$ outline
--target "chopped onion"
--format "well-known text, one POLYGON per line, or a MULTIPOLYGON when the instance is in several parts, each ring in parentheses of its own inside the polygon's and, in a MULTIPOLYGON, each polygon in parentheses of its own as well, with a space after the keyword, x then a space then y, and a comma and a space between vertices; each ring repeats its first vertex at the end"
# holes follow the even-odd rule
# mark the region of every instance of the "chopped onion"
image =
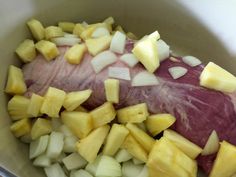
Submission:
POLYGON ((91 38, 96 38, 101 37, 106 35, 110 35, 110 33, 107 28, 103 27, 100 27, 98 28, 93 32, 91 36, 93 37, 91 38))
POLYGON ((67 169, 67 170, 71 170, 85 167, 87 163, 87 162, 83 157, 78 154, 80 153, 75 152, 77 153, 73 153, 66 157, 62 160, 64 164, 67 169))
POLYGON ((135 158, 132 159, 132 160, 135 165, 145 164, 144 163, 144 162, 135 158))
POLYGON ((108 50, 109 51, 105 51, 100 53, 94 57, 91 61, 92 66, 95 72, 98 73, 107 66, 115 62, 116 62, 117 58, 117 56, 112 52, 108 50))
POLYGON ((173 62, 177 62, 179 63, 182 62, 178 59, 174 57, 170 57, 169 59, 173 62))
POLYGON ((50 166, 45 168, 44 167, 45 174, 46 172, 47 177, 66 177, 66 176, 63 170, 59 164, 57 163, 50 166))
POLYGON ((121 67, 109 67, 108 72, 108 76, 114 78, 126 80, 130 80, 130 75, 129 68, 121 67))
POLYGON ((168 69, 169 72, 173 79, 177 79, 183 76, 187 73, 188 70, 186 68, 179 66, 175 66, 177 67, 172 67, 168 69))
POLYGON ((66 156, 67 155, 63 152, 55 159, 52 160, 59 163, 62 163, 62 161, 66 156))
POLYGON ((53 131, 59 131, 59 130, 62 125, 61 119, 56 118, 52 118, 51 120, 52 128, 53 131))
POLYGON ((121 169, 121 165, 113 158, 109 156, 104 156, 106 155, 102 156, 97 168, 96 175, 94 176, 109 177, 121 177, 122 175, 121 169))
POLYGON ((50 158, 57 158, 60 154, 62 151, 64 143, 63 138, 64 140, 64 135, 62 133, 58 132, 52 132, 49 138, 49 139, 46 155, 50 158))
POLYGON ((124 162, 122 166, 122 176, 125 177, 135 177, 139 176, 139 175, 141 172, 144 166, 142 165, 136 165, 131 162, 133 161, 127 161, 129 162, 124 162))
POLYGON ((70 177, 93 177, 90 173, 85 170, 80 169, 80 170, 73 172, 73 174, 71 173, 70 177))
POLYGON ((113 37, 110 45, 110 50, 117 53, 122 54, 124 51, 125 46, 126 42, 126 35, 118 31, 117 30, 113 37))
POLYGON ((133 79, 132 80, 132 84, 130 85, 135 86, 149 86, 158 85, 159 83, 159 82, 155 75, 146 71, 143 71, 135 75, 133 79))
POLYGON ((50 135, 45 135, 43 136, 42 136, 36 140, 31 142, 30 145, 29 155, 30 159, 34 158, 40 155, 45 152, 48 144, 49 136, 50 135))
POLYGON ((138 60, 134 55, 135 54, 129 53, 123 55, 119 58, 130 67, 134 67, 139 61, 138 60))
POLYGON ((72 136, 73 136, 73 134, 71 130, 65 125, 64 124, 60 126, 59 130, 62 134, 63 132, 63 134, 65 137, 72 136))
POLYGON ((141 172, 137 177, 149 177, 149 174, 147 166, 144 166, 141 172))
POLYGON ((33 165, 41 167, 47 167, 51 165, 51 159, 49 158, 44 154, 39 156, 34 160, 33 165))
POLYGON ((100 162, 102 156, 100 155, 98 155, 94 162, 90 163, 89 162, 85 168, 86 172, 87 171, 94 176, 95 176, 99 162, 100 162))
POLYGON ((68 33, 65 33, 64 31, 64 37, 67 38, 78 38, 77 35, 72 34, 68 33))
POLYGON ((157 47, 159 60, 162 61, 168 58, 170 54, 170 48, 164 41, 160 39, 160 40, 157 41, 157 47))
POLYGON ((201 154, 204 155, 209 155, 213 154, 217 152, 219 148, 219 139, 216 131, 214 130, 213 130, 207 141, 201 154))
POLYGON ((67 153, 77 152, 76 151, 76 142, 78 141, 77 137, 73 136, 69 136, 64 138, 64 142, 63 151, 67 153))
POLYGON ((194 67, 200 65, 202 62, 197 58, 193 56, 186 56, 182 58, 183 62, 192 67, 194 67))
POLYGON ((81 42, 81 39, 80 38, 70 37, 56 37, 58 38, 53 38, 50 40, 58 46, 72 46, 81 42))
POLYGON ((115 157, 116 161, 120 163, 123 162, 125 162, 131 159, 132 159, 133 156, 125 149, 121 149, 116 153, 115 157))

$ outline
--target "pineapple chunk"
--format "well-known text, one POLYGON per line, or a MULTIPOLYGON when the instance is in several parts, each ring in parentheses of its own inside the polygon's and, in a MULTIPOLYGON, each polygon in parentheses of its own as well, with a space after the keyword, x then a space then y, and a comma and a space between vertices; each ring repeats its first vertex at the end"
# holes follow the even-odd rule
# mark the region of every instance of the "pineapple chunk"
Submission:
POLYGON ((76 136, 80 138, 84 138, 89 134, 93 127, 92 126, 92 118, 90 114, 89 113, 77 112, 69 112, 65 111, 61 113, 61 117, 62 121, 76 136))
POLYGON ((106 155, 112 156, 116 154, 116 153, 123 143, 126 137, 129 133, 129 131, 125 127, 124 125, 114 124, 113 124, 104 146, 103 150, 103 154, 106 155))
POLYGON ((59 51, 54 43, 53 43, 49 41, 42 40, 40 41, 35 44, 36 48, 45 58, 45 59, 49 61, 53 59, 59 55, 59 51))
POLYGON ((82 106, 77 107, 74 111, 83 112, 87 113, 88 112, 89 112, 87 109, 82 106))
POLYGON ((43 135, 49 134, 52 130, 51 120, 50 122, 49 120, 42 118, 38 118, 34 123, 31 130, 31 136, 32 140, 34 140, 43 135))
POLYGON ((122 148, 126 149, 131 155, 137 159, 146 163, 148 158, 148 154, 147 153, 142 147, 135 139, 132 135, 129 134, 126 138, 123 144, 122 143, 122 148))
POLYGON ((118 31, 124 34, 126 34, 123 28, 121 27, 123 26, 118 25, 115 29, 115 31, 118 31))
POLYGON ((113 25, 115 22, 114 18, 110 16, 111 17, 106 18, 103 22, 110 25, 113 25))
MULTIPOLYGON (((90 24, 86 29, 82 31, 82 30, 81 28, 82 33, 80 35, 81 38, 85 41, 90 38, 92 34, 96 28, 96 26, 94 25, 91 26, 90 24)), ((80 30, 78 30, 82 27, 78 28, 80 27, 77 27, 78 31, 78 34, 80 30)))
POLYGON ((82 157, 90 163, 91 163, 95 160, 100 149, 105 140, 106 137, 109 131, 110 127, 109 125, 104 125, 94 130, 85 138, 80 140, 76 145, 78 151, 82 157))
POLYGON ((64 91, 51 87, 49 87, 44 97, 44 100, 42 106, 40 110, 41 113, 44 113, 51 117, 59 117, 59 112, 63 104, 64 100, 66 96, 66 93, 64 91))
POLYGON ((29 117, 27 113, 28 106, 30 101, 29 99, 22 96, 16 95, 8 102, 8 112, 10 116, 12 119, 13 120, 17 120, 29 117))
POLYGON ((229 177, 233 176, 236 172, 236 146, 233 145, 225 141, 224 140, 221 144, 215 161, 211 172, 209 177, 229 177))
POLYGON ((17 48, 16 51, 17 54, 24 63, 31 62, 36 56, 36 51, 34 43, 34 41, 29 39, 24 40, 17 48))
POLYGON ((107 23, 103 23, 105 22, 101 23, 96 23, 88 25, 87 29, 91 27, 94 27, 93 33, 97 28, 102 27, 106 28, 109 32, 112 32, 112 25, 107 23))
POLYGON ((91 55, 95 56, 99 53, 109 48, 111 41, 112 37, 109 35, 105 35, 107 36, 103 36, 98 38, 91 39, 87 39, 85 42, 89 52, 91 55))
POLYGON ((44 99, 44 98, 38 95, 33 93, 31 97, 27 111, 27 114, 30 116, 35 117, 39 116, 40 109, 43 103, 44 99))
POLYGON ((50 26, 46 28, 45 29, 45 38, 48 39, 55 38, 56 37, 60 37, 64 36, 64 33, 60 27, 54 26, 50 26))
POLYGON ((219 66, 212 62, 209 62, 206 66, 202 72, 200 76, 200 85, 205 87, 208 88, 224 92, 227 92, 231 93, 235 91, 236 89, 236 77, 230 73, 219 66))
POLYGON ((74 33, 73 32, 75 25, 74 23, 70 22, 59 22, 58 25, 64 32, 74 33))
POLYGON ((138 38, 135 34, 131 32, 127 32, 126 35, 129 39, 136 40, 138 40, 138 38))
POLYGON ((16 137, 20 137, 29 133, 31 129, 31 123, 29 119, 27 118, 25 118, 20 120, 16 122, 15 122, 11 125, 10 129, 15 136, 16 137))
POLYGON ((149 72, 153 73, 159 67, 160 63, 159 61, 157 48, 156 43, 156 37, 153 33, 153 35, 149 37, 146 37, 140 40, 135 46, 132 51, 133 53, 136 57, 144 66, 149 72))
POLYGON ((135 125, 131 123, 128 123, 126 126, 128 130, 129 130, 131 134, 138 142, 147 152, 150 152, 152 148, 155 143, 155 140, 146 133, 141 129, 139 128, 135 125))
POLYGON ((107 102, 102 105, 96 108, 89 113, 92 115, 93 124, 94 128, 96 128, 106 124, 110 122, 114 119, 115 119, 116 115, 116 112, 113 106, 110 102, 107 102))
POLYGON ((24 81, 23 74, 21 69, 12 65, 10 65, 8 71, 8 77, 6 86, 5 91, 6 93, 13 94, 23 94, 27 89, 26 85, 24 81))
MULTIPOLYGON (((77 24, 76 24, 73 30, 73 34, 78 36, 79 38, 80 36, 81 35, 83 31, 85 31, 86 28, 81 24, 79 23, 77 24)), ((92 34, 92 33, 91 32, 91 34, 92 34)))
POLYGON ((121 123, 140 123, 146 120, 147 116, 149 115, 146 103, 142 103, 135 105, 126 107, 118 110, 117 112, 118 122, 121 123))
POLYGON ((158 170, 157 166, 155 169, 151 168, 148 168, 149 177, 172 177, 168 175, 164 172, 160 170, 158 170))
POLYGON ((115 79, 107 79, 104 81, 105 91, 107 101, 114 103, 119 103, 119 80, 115 79))
POLYGON ((164 135, 163 136, 173 143, 187 155, 191 158, 194 159, 202 152, 202 148, 201 148, 195 144, 191 142, 187 139, 183 137, 183 136, 172 130, 168 129, 164 131, 164 135))
POLYGON ((149 116, 145 122, 147 128, 150 133, 154 136, 155 136, 160 133, 164 130, 170 127, 176 120, 177 119, 170 114, 156 114, 154 115, 149 116))
POLYGON ((38 41, 44 39, 45 35, 45 31, 43 26, 40 21, 39 21, 35 19, 31 19, 31 20, 27 22, 27 24, 34 38, 38 41))
POLYGON ((168 176, 175 177, 196 177, 197 175, 197 165, 196 161, 191 159, 166 138, 162 137, 159 141, 156 142, 154 146, 149 155, 148 161, 147 164, 148 167, 153 170, 154 174, 156 170, 156 174, 161 171, 162 172, 168 176))
POLYGON ((66 55, 65 53, 65 57, 70 64, 79 64, 81 61, 87 49, 85 44, 75 44, 74 46, 67 50, 66 55))

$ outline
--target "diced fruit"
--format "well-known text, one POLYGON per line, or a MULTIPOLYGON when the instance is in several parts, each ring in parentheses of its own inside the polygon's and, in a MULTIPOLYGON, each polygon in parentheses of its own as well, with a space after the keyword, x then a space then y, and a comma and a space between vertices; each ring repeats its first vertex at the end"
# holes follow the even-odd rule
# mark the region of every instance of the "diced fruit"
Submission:
POLYGON ((8 112, 10 116, 13 120, 17 120, 29 117, 27 113, 28 106, 30 101, 29 99, 23 96, 16 95, 11 98, 11 99, 8 103, 8 112))
POLYGON ((114 103, 119 103, 119 80, 115 79, 108 79, 104 81, 105 90, 106 96, 107 101, 114 103))
POLYGON ((96 128, 106 124, 112 121, 116 116, 116 112, 113 106, 110 102, 107 102, 102 105, 96 108, 90 112, 91 116, 92 116, 93 124, 94 128, 96 128))
POLYGON ((154 136, 155 136, 168 128, 172 125, 173 125, 176 120, 176 118, 170 114, 157 114, 149 116, 145 122, 147 128, 150 133, 154 136))
POLYGON ((50 135, 47 148, 46 155, 51 158, 54 159, 58 157, 62 151, 64 143, 63 138, 64 140, 64 135, 62 133, 58 132, 52 132, 50 135))
POLYGON ((93 127, 92 122, 92 118, 90 114, 89 113, 79 112, 69 112, 65 111, 61 113, 61 118, 63 123, 68 126, 68 127, 76 136, 80 138, 84 138, 89 134, 93 127))
POLYGON ((93 177, 90 173, 85 170, 81 169, 79 170, 74 172, 70 177, 93 177))
POLYGON ((123 26, 118 25, 115 29, 115 31, 118 31, 124 34, 125 34, 125 32, 123 28, 121 27, 123 26))
POLYGON ((86 48, 85 44, 75 44, 74 46, 69 49, 68 50, 65 55, 65 57, 70 64, 79 64, 81 61, 83 57, 85 52, 86 52, 87 48, 86 48))
POLYGON ((66 137, 74 136, 74 135, 70 128, 68 128, 68 126, 64 124, 60 126, 59 131, 59 132, 64 133, 62 134, 66 137))
POLYGON ((101 37, 106 35, 110 35, 110 33, 108 29, 104 27, 99 27, 95 30, 94 31, 91 36, 92 38, 96 38, 101 37))
POLYGON ((31 62, 36 56, 36 52, 35 48, 34 41, 29 39, 24 40, 17 48, 16 51, 17 54, 24 63, 31 62))
POLYGON ((27 111, 27 113, 29 116, 36 117, 39 115, 42 104, 43 104, 44 98, 39 95, 33 93, 30 99, 29 105, 27 111))
POLYGON ((129 132, 125 127, 124 125, 114 124, 113 124, 109 134, 108 134, 103 150, 103 154, 106 155, 112 156, 116 153, 123 143, 126 137, 129 133, 129 132))
POLYGON ((152 150, 149 155, 149 160, 148 158, 147 166, 153 170, 156 171, 156 176, 158 176, 158 172, 161 171, 172 177, 196 177, 197 175, 197 163, 185 154, 166 138, 162 137, 159 141, 156 142, 152 150))
POLYGON ((55 38, 56 37, 60 37, 64 36, 64 33, 60 27, 54 26, 50 26, 46 28, 45 29, 45 38, 48 39, 55 38))
POLYGON ((66 177, 66 175, 61 166, 57 163, 55 164, 54 164, 48 167, 44 168, 45 174, 46 172, 47 177, 66 177))
POLYGON ((137 123, 136 125, 145 132, 147 132, 147 129, 145 124, 143 123, 145 122, 140 122, 142 123, 137 123))
POLYGON ((135 158, 132 159, 132 160, 135 165, 145 164, 144 163, 144 162, 139 160, 135 158))
POLYGON ((77 24, 76 24, 73 30, 73 34, 78 36, 79 37, 86 28, 81 24, 79 23, 77 24))
POLYGON ((200 85, 205 87, 208 88, 224 92, 228 92, 231 93, 235 91, 236 89, 236 77, 224 69, 212 62, 209 62, 205 67, 200 76, 200 85))
POLYGON ((30 132, 20 137, 20 142, 21 140, 24 144, 25 143, 29 144, 32 140, 30 132))
POLYGON ((69 155, 62 160, 64 164, 68 170, 78 169, 79 167, 79 169, 85 167, 87 163, 88 162, 76 152, 77 153, 73 153, 69 155))
POLYGON ((92 90, 91 89, 87 89, 87 90, 72 92, 67 93, 66 97, 64 101, 63 105, 66 109, 68 111, 72 111, 74 110, 88 99, 92 93, 92 90))
POLYGON ((47 145, 48 145, 49 135, 46 135, 42 136, 35 140, 30 143, 29 155, 30 159, 32 159, 42 154, 46 151, 47 145))
POLYGON ((127 32, 126 35, 129 39, 136 40, 138 40, 138 38, 135 34, 131 32, 127 32))
POLYGON ((33 165, 36 166, 43 167, 47 167, 51 165, 51 159, 49 158, 44 154, 39 156, 34 160, 33 165))
POLYGON ((215 161, 211 172, 209 176, 210 177, 229 177, 235 174, 236 172, 236 146, 233 145, 225 141, 224 140, 221 144, 215 161))
POLYGON ((108 133, 110 128, 108 125, 104 125, 94 130, 85 138, 80 140, 77 144, 77 149, 81 156, 90 163, 94 161, 95 160, 100 149, 105 140, 106 137, 108 133))
POLYGON ((66 93, 62 90, 56 89, 58 88, 49 87, 44 97, 44 100, 42 106, 40 110, 41 113, 44 113, 51 117, 59 117, 59 112, 64 102, 65 96, 66 98, 66 93))
POLYGON ((38 42, 35 45, 36 49, 43 55, 45 59, 49 61, 53 59, 59 55, 59 51, 54 43, 53 43, 49 41, 42 40, 38 42))
POLYGON ((110 50, 117 53, 121 54, 124 53, 124 50, 126 42, 126 36, 125 34, 118 31, 117 31, 112 38, 110 46, 110 50))
POLYGON ((125 162, 132 159, 133 158, 131 154, 125 149, 121 149, 116 153, 115 157, 116 161, 120 163, 123 162, 125 162))
POLYGON ((187 155, 191 158, 194 159, 202 152, 202 148, 201 148, 195 144, 191 142, 187 139, 183 137, 183 136, 172 130, 168 129, 164 131, 164 135, 162 135, 173 143, 187 155))
POLYGON ((100 155, 98 155, 96 159, 94 159, 96 160, 91 163, 88 163, 86 167, 85 168, 86 172, 87 171, 94 176, 95 176, 99 162, 100 162, 102 156, 100 155))
POLYGON ((74 136, 67 136, 69 137, 65 137, 64 140, 63 152, 69 153, 76 152, 76 142, 79 140, 74 136))
POLYGON ((61 119, 53 118, 51 119, 52 129, 54 131, 59 131, 61 126, 62 126, 62 124, 61 119))
POLYGON ((151 86, 158 85, 159 83, 159 82, 156 76, 153 74, 147 71, 142 71, 140 72, 133 77, 131 85, 134 87, 143 86, 151 86))
POLYGON ((139 160, 144 161, 142 162, 147 162, 148 156, 146 152, 141 146, 135 139, 135 138, 131 136, 133 135, 128 135, 125 140, 122 146, 122 148, 126 149, 131 155, 139 160))
POLYGON ((106 18, 103 22, 109 24, 109 25, 113 25, 115 22, 114 18, 110 16, 111 17, 106 18))
POLYGON ((50 121, 46 119, 42 118, 38 118, 34 123, 31 130, 31 138, 34 140, 43 135, 49 134, 52 130, 52 126, 50 121))
POLYGON ((146 133, 141 129, 139 128, 135 125, 131 123, 127 123, 129 124, 126 124, 127 129, 129 130, 131 134, 138 142, 147 152, 150 152, 152 148, 155 143, 155 140, 146 133))
POLYGON ((33 19, 29 21, 28 20, 27 24, 34 38, 39 41, 40 40, 44 39, 45 35, 45 31, 43 26, 40 21, 36 20, 37 19, 33 19))
MULTIPOLYGON (((96 28, 95 24, 94 26, 89 25, 88 27, 81 32, 80 37, 85 41, 90 38, 92 34, 96 28)), ((77 28, 78 30, 78 27, 77 28)))
POLYGON ((108 176, 117 177, 121 177, 122 175, 121 166, 114 158, 107 156, 103 155, 101 158, 97 168, 96 175, 97 176, 103 176, 110 177, 108 176))
POLYGON ((90 27, 95 29, 93 31, 100 27, 103 27, 108 29, 110 33, 111 31, 112 33, 112 25, 107 23, 103 23, 105 22, 101 23, 96 23, 88 25, 87 28, 88 30, 90 27))
POLYGON ((26 85, 24 81, 23 74, 21 69, 12 65, 10 65, 8 71, 8 77, 6 86, 5 91, 6 93, 13 94, 24 94, 22 93, 26 92, 26 85))
POLYGON ((135 105, 126 107, 118 110, 117 113, 118 121, 121 123, 140 123, 146 120, 147 116, 149 115, 146 103, 142 103, 135 105))
POLYGON ((122 166, 122 176, 125 177, 135 177, 140 176, 138 175, 142 172, 143 166, 144 165, 136 165, 131 162, 133 161, 127 161, 129 162, 124 162, 122 166))
POLYGON ((107 36, 103 36, 98 38, 91 39, 87 39, 85 42, 89 52, 91 55, 95 56, 99 53, 109 48, 111 41, 111 36, 109 35, 105 35, 107 36))
POLYGON ((14 135, 16 137, 20 137, 29 133, 31 129, 31 123, 29 119, 27 118, 25 118, 20 120, 16 122, 15 122, 11 125, 10 129, 14 135))
POLYGON ((208 155, 216 153, 218 151, 220 143, 219 145, 219 138, 216 131, 214 130, 213 130, 210 135, 202 151, 201 155, 208 155))
POLYGON ((75 25, 74 23, 70 22, 59 22, 58 25, 64 32, 67 32, 72 33, 74 29, 75 25))
POLYGON ((154 168, 149 168, 148 167, 149 177, 172 177, 167 174, 167 173, 156 168, 152 169, 154 168))
POLYGON ((75 111, 84 112, 86 112, 87 114, 88 110, 82 106, 80 106, 76 108, 75 111))

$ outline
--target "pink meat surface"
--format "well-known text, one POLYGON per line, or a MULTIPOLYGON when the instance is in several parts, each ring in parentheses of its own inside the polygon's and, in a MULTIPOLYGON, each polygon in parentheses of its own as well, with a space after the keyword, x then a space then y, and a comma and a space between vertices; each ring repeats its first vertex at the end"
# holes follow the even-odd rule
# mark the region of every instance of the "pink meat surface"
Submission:
MULTIPOLYGON (((170 113, 176 116, 177 120, 172 128, 191 141, 203 147, 212 131, 216 130, 221 141, 225 140, 236 145, 236 121, 235 100, 234 96, 216 91, 210 90, 199 86, 199 77, 204 65, 194 67, 190 67, 182 62, 181 58, 178 58, 179 62, 174 62, 168 59, 162 62, 159 68, 155 73, 161 84, 156 86, 132 87, 130 81, 120 80, 120 100, 119 104, 114 106, 118 108, 139 103, 146 102, 151 113, 170 113), (182 77, 176 80, 172 79, 167 69, 174 66, 183 66, 188 69, 188 73, 182 77)), ((64 54, 68 47, 61 47, 60 50, 61 55, 52 61, 48 62, 40 55, 32 62, 23 66, 24 77, 28 87, 27 95, 29 96, 33 93, 43 95, 49 86, 55 87, 63 90, 67 92, 88 89, 93 89, 92 95, 85 105, 87 108, 92 109, 106 102, 103 81, 108 78, 108 68, 104 69, 101 73, 95 74, 90 62, 93 58, 88 54, 86 54, 80 65, 70 65, 64 58, 64 54)), ((199 165, 208 173, 212 166, 215 155, 198 157, 199 165)), ((144 70, 143 65, 139 64, 130 69, 131 79, 136 74, 144 70)), ((118 60, 113 66, 124 67, 129 67, 118 60)), ((130 52, 130 48, 131 44, 127 44, 126 48, 126 52, 130 52)))

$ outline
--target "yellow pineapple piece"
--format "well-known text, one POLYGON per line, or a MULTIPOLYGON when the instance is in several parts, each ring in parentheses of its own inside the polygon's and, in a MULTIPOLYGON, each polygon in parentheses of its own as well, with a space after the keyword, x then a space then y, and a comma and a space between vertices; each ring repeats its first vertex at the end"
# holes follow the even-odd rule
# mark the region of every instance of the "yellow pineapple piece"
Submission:
POLYGON ((36 48, 45 58, 45 59, 49 61, 53 59, 59 55, 59 51, 54 43, 53 43, 49 41, 42 40, 40 41, 35 44, 36 48))
POLYGON ((72 111, 74 110, 87 100, 91 95, 92 94, 92 90, 91 89, 87 89, 87 90, 71 92, 67 93, 66 97, 63 104, 64 108, 68 111, 72 111))
POLYGON ((222 142, 221 143, 220 148, 218 152, 217 156, 210 174, 209 177, 229 177, 233 176, 236 172, 236 146, 233 145, 225 141, 224 141, 222 142))
POLYGON ((8 71, 8 77, 6 86, 5 91, 6 93, 11 94, 22 94, 27 91, 26 85, 24 81, 24 79, 23 74, 21 69, 12 65, 10 65, 8 71))
POLYGON ((124 34, 126 34, 123 28, 121 27, 123 26, 118 25, 115 29, 115 31, 118 31, 124 34))
POLYGON ((137 159, 146 163, 148 158, 148 154, 147 153, 142 147, 135 139, 132 135, 129 134, 126 138, 123 144, 122 143, 122 148, 126 149, 131 155, 137 159))
POLYGON ((121 123, 140 123, 146 120, 147 116, 149 115, 146 103, 142 103, 135 105, 126 107, 118 110, 117 112, 118 122, 121 123))
POLYGON ((113 25, 115 22, 114 18, 110 16, 111 17, 106 18, 103 22, 110 25, 113 25))
POLYGON ((96 128, 100 126, 104 125, 111 122, 116 116, 116 112, 113 106, 110 102, 107 102, 102 105, 96 108, 90 112, 91 116, 92 116, 93 124, 94 128, 96 128))
POLYGON ((123 125, 117 124, 113 124, 109 134, 106 140, 103 150, 103 154, 106 155, 112 156, 116 154, 116 153, 123 143, 126 137, 129 133, 129 132, 125 126, 123 125))
MULTIPOLYGON (((93 25, 89 25, 89 26, 85 28, 86 29, 82 31, 80 35, 81 38, 85 41, 90 38, 92 34, 95 30, 97 26, 93 25)), ((77 27, 78 31, 77 34, 78 34, 80 30, 78 30, 82 28, 77 27)))
POLYGON ((34 123, 31 130, 31 136, 32 140, 34 140, 38 138, 43 135, 49 134, 52 130, 52 128, 51 121, 44 118, 37 118, 37 119, 34 123))
POLYGON ((149 116, 145 122, 147 128, 150 133, 154 136, 155 136, 160 133, 164 130, 168 128, 172 125, 173 125, 176 120, 176 118, 170 114, 157 114, 149 116))
POLYGON ((95 56, 99 53, 109 48, 111 41, 112 37, 110 35, 106 35, 98 38, 91 39, 87 39, 85 42, 89 52, 91 55, 95 56))
POLYGON ((89 134, 93 127, 92 120, 92 118, 90 114, 89 113, 79 112, 69 112, 65 111, 61 113, 61 118, 63 123, 79 138, 84 138, 89 134))
POLYGON ((201 148, 197 145, 193 143, 181 135, 174 131, 169 129, 168 129, 164 131, 164 135, 163 136, 173 143, 187 155, 191 158, 194 159, 202 152, 202 148, 201 148))
POLYGON ((59 22, 58 25, 64 32, 74 33, 73 32, 75 25, 74 23, 70 22, 59 22))
POLYGON ((127 123, 129 124, 126 124, 126 128, 130 131, 130 133, 138 142, 147 152, 150 152, 152 148, 155 143, 155 140, 146 133, 141 129, 139 128, 135 125, 131 123, 127 123))
POLYGON ((80 141, 76 143, 76 146, 79 153, 82 157, 90 163, 92 163, 96 158, 101 147, 104 142, 107 135, 109 131, 110 127, 109 125, 104 125, 92 131, 86 138, 79 140, 80 141))
POLYGON ((27 24, 34 38, 38 41, 44 39, 45 35, 45 30, 43 26, 40 21, 39 21, 35 19, 31 19, 31 20, 27 22, 27 24))
POLYGON ((120 92, 119 85, 119 80, 117 79, 106 79, 104 82, 105 89, 106 99, 108 101, 114 103, 119 103, 119 90, 120 92))
POLYGON ((31 62, 34 58, 35 60, 36 55, 36 51, 34 43, 34 41, 29 39, 24 40, 17 48, 16 51, 17 54, 24 63, 31 62))
POLYGON ((39 115, 42 104, 43 104, 44 98, 38 95, 33 93, 30 99, 29 105, 28 106, 27 113, 29 116, 36 117, 39 115))
POLYGON ((16 137, 20 137, 29 133, 31 129, 31 123, 29 119, 27 118, 23 118, 25 119, 22 119, 13 123, 10 128, 10 129, 15 136, 16 137))
MULTIPOLYGON (((77 24, 76 24, 73 30, 73 34, 78 36, 79 38, 80 36, 81 35, 83 31, 85 31, 86 28, 85 28, 83 24, 79 23, 77 24)), ((92 34, 91 32, 90 36, 92 34)))
POLYGON ((87 49, 86 45, 84 44, 76 44, 69 49, 67 51, 65 55, 65 57, 70 64, 79 64, 81 61, 87 49))
POLYGON ((236 89, 236 77, 224 69, 212 62, 209 62, 205 67, 200 76, 200 85, 205 87, 208 88, 224 92, 228 92, 231 93, 235 91, 236 89))
POLYGON ((164 172, 160 170, 159 171, 157 166, 155 169, 151 168, 148 168, 149 177, 172 177, 168 175, 164 172))
POLYGON ((66 93, 62 90, 56 89, 58 88, 49 87, 44 97, 44 100, 40 110, 40 112, 46 114, 52 118, 59 117, 59 112, 64 102, 66 95, 66 93))
MULTIPOLYGON (((87 28, 87 29, 91 27, 92 27, 94 28, 93 33, 94 31, 94 30, 100 27, 104 27, 105 28, 110 32, 112 32, 112 25, 104 22, 103 23, 99 23, 89 24, 87 28)), ((91 37, 91 36, 92 35, 88 36, 91 37)))
POLYGON ((23 96, 15 95, 15 96, 11 98, 11 99, 8 103, 8 112, 10 116, 12 119, 13 120, 17 120, 29 117, 27 113, 27 111, 29 104, 30 100, 27 98, 23 96))
POLYGON ((46 28, 45 29, 45 38, 48 39, 55 38, 56 37, 60 37, 64 36, 64 33, 60 27, 54 26, 50 26, 46 28))
POLYGON ((77 107, 74 111, 83 112, 87 113, 88 112, 89 112, 87 109, 82 106, 77 107))

